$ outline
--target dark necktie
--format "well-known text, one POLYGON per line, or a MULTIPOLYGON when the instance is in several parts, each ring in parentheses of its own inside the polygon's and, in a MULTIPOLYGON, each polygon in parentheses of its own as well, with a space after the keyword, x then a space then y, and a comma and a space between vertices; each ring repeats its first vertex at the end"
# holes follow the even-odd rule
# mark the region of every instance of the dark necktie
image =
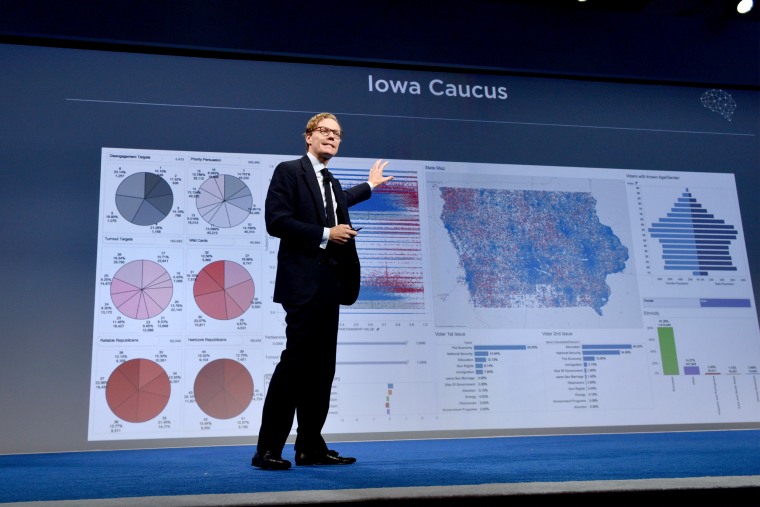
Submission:
POLYGON ((325 193, 327 226, 330 228, 334 227, 336 223, 331 187, 328 168, 320 169, 323 177, 323 184, 325 193))

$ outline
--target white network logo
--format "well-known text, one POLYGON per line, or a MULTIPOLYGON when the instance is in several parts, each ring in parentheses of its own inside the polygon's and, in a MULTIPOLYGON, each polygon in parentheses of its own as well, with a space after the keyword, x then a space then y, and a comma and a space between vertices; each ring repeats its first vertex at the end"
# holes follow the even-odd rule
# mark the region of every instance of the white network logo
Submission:
POLYGON ((736 108, 736 103, 730 94, 722 90, 713 89, 707 91, 702 95, 700 100, 703 106, 714 112, 721 114, 726 119, 730 122, 733 114, 736 108))

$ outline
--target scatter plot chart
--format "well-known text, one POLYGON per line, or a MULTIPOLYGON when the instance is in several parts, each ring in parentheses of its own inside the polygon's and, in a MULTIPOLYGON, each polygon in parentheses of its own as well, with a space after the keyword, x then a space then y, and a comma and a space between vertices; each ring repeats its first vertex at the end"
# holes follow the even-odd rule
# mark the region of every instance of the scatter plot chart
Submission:
POLYGON ((193 390, 195 402, 204 413, 217 419, 230 419, 236 417, 245 411, 252 401, 254 390, 253 380, 249 372, 240 362, 230 359, 219 359, 206 364, 200 371, 196 377, 193 390))
POLYGON ((133 224, 140 226, 154 225, 160 222, 170 213, 174 198, 170 185, 162 178, 155 174, 147 172, 139 172, 129 176, 120 183, 116 192, 115 200, 118 211, 125 219, 133 224))
MULTIPOLYGON (((421 232, 418 176, 416 172, 396 168, 392 185, 384 185, 373 190, 372 198, 352 207, 351 214, 353 225, 363 227, 357 242, 357 249, 362 262, 362 276, 360 297, 351 308, 357 310, 396 310, 417 312, 425 310, 425 296, 423 270, 423 250, 421 232)), ((366 182, 366 170, 332 169, 345 188, 366 182)))
POLYGON ((147 260, 135 260, 124 265, 116 272, 110 286, 111 299, 118 310, 124 315, 130 318, 143 320, 152 318, 161 313, 170 305, 173 289, 173 284, 169 274, 160 264, 147 260))
POLYGON ((106 399, 109 407, 116 416, 125 421, 133 423, 142 423, 153 419, 163 411, 169 400, 171 392, 171 381, 163 368, 153 361, 139 358, 127 361, 116 368, 110 376, 106 388, 106 399))
POLYGON ((248 218, 253 203, 251 191, 243 181, 233 176, 225 174, 207 179, 200 187, 196 202, 197 208, 202 218, 211 225, 222 228, 229 228, 237 226, 248 218))
POLYGON ((591 307, 600 317, 612 291, 606 281, 609 275, 623 271, 629 257, 628 250, 611 228, 601 223, 596 210, 596 200, 590 192, 579 192, 451 187, 441 186, 440 195, 443 205, 440 218, 457 252, 472 306, 482 308, 572 308, 591 307))
POLYGON ((193 295, 198 306, 206 315, 219 320, 229 320, 237 318, 247 311, 250 307, 255 294, 255 287, 252 277, 244 267, 232 261, 223 260, 214 262, 203 268, 196 278, 193 288, 193 295))

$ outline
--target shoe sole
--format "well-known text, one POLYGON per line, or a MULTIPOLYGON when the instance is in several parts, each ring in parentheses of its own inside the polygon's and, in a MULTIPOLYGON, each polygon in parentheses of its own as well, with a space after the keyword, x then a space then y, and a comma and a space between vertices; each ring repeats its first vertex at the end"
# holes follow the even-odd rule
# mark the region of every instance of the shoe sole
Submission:
POLYGON ((265 470, 286 470, 292 467, 289 466, 277 466, 269 465, 261 463, 262 464, 257 464, 256 462, 252 461, 252 466, 265 470))

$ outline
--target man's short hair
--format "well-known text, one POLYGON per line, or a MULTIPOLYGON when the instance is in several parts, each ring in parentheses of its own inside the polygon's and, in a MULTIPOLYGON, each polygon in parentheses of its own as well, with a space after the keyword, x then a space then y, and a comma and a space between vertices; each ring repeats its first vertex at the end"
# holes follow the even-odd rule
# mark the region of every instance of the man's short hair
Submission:
MULTIPOLYGON (((335 115, 331 113, 324 112, 315 115, 307 122, 305 131, 304 136, 312 132, 318 126, 319 122, 325 119, 331 119, 335 121, 340 125, 339 121, 335 115)), ((308 152, 308 143, 306 146, 308 152)))

